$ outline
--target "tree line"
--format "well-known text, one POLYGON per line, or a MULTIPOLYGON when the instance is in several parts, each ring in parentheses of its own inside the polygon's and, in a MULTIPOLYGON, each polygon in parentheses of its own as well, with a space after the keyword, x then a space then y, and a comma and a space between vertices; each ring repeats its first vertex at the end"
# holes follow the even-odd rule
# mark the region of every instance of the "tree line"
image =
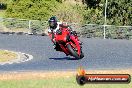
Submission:
MULTIPOLYGON (((6 3, 7 5, 6 13, 5 15, 6 17, 17 18, 25 19, 38 20, 48 20, 48 18, 54 15, 58 17, 61 20, 69 22, 75 22, 83 24, 85 23, 104 24, 104 16, 105 0, 81 0, 82 2, 82 4, 73 4, 69 2, 69 4, 63 2, 67 1, 65 0, 2 0, 2 3, 6 3)), ((112 25, 132 25, 132 0, 108 0, 107 15, 107 24, 112 25)), ((79 0, 74 0, 77 1, 79 0)))

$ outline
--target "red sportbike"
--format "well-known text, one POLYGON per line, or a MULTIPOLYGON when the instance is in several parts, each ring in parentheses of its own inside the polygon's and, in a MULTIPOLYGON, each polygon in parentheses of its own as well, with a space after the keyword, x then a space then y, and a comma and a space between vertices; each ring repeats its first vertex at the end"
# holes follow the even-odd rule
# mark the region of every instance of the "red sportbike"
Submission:
POLYGON ((82 48, 80 42, 78 38, 78 36, 74 35, 70 32, 68 27, 62 27, 64 28, 60 28, 60 29, 56 31, 57 32, 53 34, 55 35, 51 34, 50 37, 51 39, 53 35, 56 42, 57 44, 58 42, 58 44, 61 49, 60 51, 64 52, 66 55, 70 55, 78 59, 80 59, 84 57, 84 55, 82 51, 82 48))

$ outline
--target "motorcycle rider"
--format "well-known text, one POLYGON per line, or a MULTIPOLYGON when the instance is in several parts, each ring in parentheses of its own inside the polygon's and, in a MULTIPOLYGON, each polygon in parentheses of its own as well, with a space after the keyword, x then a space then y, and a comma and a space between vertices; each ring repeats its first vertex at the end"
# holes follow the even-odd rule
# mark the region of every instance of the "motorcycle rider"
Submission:
POLYGON ((52 36, 52 39, 51 39, 54 44, 53 45, 54 49, 56 49, 56 51, 61 51, 61 49, 58 43, 56 43, 54 36, 54 35, 57 31, 58 30, 62 27, 63 29, 63 27, 67 27, 71 33, 72 34, 76 36, 77 36, 77 35, 76 31, 72 31, 71 27, 67 25, 62 23, 63 22, 59 22, 57 18, 54 16, 52 16, 49 20, 48 22, 49 24, 48 34, 52 36))

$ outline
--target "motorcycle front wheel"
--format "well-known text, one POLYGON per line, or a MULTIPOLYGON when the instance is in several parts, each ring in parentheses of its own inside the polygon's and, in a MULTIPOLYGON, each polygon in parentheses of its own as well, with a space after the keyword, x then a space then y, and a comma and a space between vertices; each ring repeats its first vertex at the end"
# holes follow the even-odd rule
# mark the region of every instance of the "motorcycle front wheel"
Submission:
POLYGON ((75 51, 70 44, 67 44, 67 47, 69 51, 72 55, 73 56, 78 59, 82 59, 80 58, 84 57, 84 55, 80 56, 82 55, 79 56, 77 52, 76 53, 76 49, 75 51))

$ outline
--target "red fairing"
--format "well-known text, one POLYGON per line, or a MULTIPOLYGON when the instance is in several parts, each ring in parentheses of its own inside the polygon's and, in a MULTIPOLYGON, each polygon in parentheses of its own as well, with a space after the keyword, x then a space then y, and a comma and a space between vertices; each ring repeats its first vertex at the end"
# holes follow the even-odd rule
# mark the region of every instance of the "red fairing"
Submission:
POLYGON ((68 29, 64 28, 62 28, 60 29, 62 33, 60 34, 62 35, 56 34, 55 37, 56 41, 62 41, 66 42, 66 36, 70 34, 69 33, 68 29))

